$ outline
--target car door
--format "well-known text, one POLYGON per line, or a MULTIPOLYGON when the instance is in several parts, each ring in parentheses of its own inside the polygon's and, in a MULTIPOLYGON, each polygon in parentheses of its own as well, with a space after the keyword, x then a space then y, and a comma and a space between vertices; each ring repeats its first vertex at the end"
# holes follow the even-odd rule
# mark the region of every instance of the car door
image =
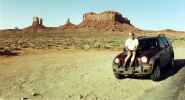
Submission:
POLYGON ((160 66, 163 67, 169 62, 166 61, 167 55, 167 47, 165 45, 165 41, 163 41, 163 40, 160 36, 159 40, 160 50, 160 59, 159 57, 160 61, 160 66))
POLYGON ((165 48, 165 62, 167 62, 167 65, 169 63, 170 59, 170 54, 171 50, 170 49, 170 45, 165 37, 162 37, 162 41, 164 42, 165 48))
MULTIPOLYGON (((167 37, 163 39, 166 41, 166 42, 168 46, 168 48, 169 54, 168 54, 170 58, 172 57, 173 59, 174 57, 173 47, 171 42, 167 37)), ((172 59, 170 59, 170 60, 171 60, 172 59)))

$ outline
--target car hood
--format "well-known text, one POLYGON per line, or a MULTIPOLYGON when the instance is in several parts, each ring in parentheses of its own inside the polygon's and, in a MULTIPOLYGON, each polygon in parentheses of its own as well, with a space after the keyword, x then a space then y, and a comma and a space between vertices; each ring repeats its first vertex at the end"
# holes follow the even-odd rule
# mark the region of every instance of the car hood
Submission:
POLYGON ((139 51, 137 53, 137 57, 140 57, 145 56, 149 58, 150 58, 156 54, 159 50, 158 48, 151 48, 151 49, 139 51))
MULTIPOLYGON (((153 48, 151 49, 139 51, 137 51, 136 57, 140 57, 139 58, 143 56, 145 56, 149 58, 155 55, 159 50, 158 48, 153 48)), ((125 52, 123 52, 119 54, 114 58, 124 59, 126 57, 127 53, 125 52)))

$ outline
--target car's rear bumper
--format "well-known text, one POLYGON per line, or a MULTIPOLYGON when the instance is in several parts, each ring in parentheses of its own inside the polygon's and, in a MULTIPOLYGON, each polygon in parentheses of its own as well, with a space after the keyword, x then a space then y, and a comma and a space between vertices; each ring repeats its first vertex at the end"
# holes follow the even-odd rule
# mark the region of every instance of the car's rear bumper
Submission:
POLYGON ((145 64, 133 67, 123 68, 122 66, 118 67, 120 66, 116 64, 113 64, 113 69, 114 73, 116 73, 126 75, 144 75, 151 74, 152 73, 152 69, 153 69, 151 65, 147 64, 145 64))

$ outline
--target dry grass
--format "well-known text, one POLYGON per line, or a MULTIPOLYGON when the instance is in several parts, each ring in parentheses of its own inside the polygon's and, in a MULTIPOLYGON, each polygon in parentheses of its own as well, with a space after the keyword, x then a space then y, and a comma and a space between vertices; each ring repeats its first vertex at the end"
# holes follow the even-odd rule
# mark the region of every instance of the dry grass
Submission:
MULTIPOLYGON (((8 48, 15 49, 29 48, 40 49, 60 48, 61 49, 74 49, 72 48, 79 49, 106 49, 121 49, 125 40, 128 36, 128 32, 105 31, 97 30, 77 29, 79 30, 66 30, 59 32, 53 33, 47 32, 49 33, 32 33, 14 32, 10 32, 0 33, 0 49, 8 48)), ((156 35, 161 33, 168 34, 167 36, 171 39, 175 47, 184 47, 185 39, 185 33, 183 32, 175 32, 171 31, 167 32, 160 31, 138 31, 136 36, 147 35, 156 35)))

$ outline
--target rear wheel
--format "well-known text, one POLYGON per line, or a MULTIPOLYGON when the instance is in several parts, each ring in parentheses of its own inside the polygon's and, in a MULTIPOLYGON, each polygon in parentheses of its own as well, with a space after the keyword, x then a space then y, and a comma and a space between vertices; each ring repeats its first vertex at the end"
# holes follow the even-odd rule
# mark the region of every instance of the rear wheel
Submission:
POLYGON ((151 79, 154 81, 159 81, 161 78, 161 69, 159 65, 160 64, 156 64, 156 65, 151 76, 151 79))

